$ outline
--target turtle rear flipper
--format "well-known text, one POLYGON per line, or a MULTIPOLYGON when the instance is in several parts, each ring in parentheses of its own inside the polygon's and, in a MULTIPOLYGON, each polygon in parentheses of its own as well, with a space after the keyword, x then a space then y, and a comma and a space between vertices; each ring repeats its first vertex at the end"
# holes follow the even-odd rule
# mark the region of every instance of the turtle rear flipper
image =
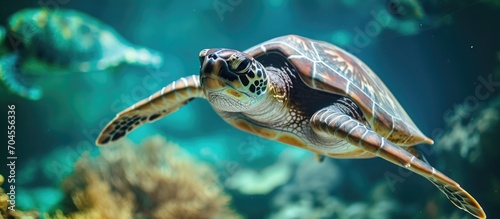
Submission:
MULTIPOLYGON (((457 183, 450 183, 436 177, 430 176, 432 177, 425 177, 434 185, 457 207, 473 215, 478 218, 486 218, 486 214, 480 206, 478 202, 466 191, 460 187, 457 183)), ((419 153, 418 149, 412 147, 419 156, 417 158, 428 164, 430 167, 430 164, 426 158, 422 153, 419 153)))
POLYGON ((480 206, 478 202, 466 191, 457 184, 458 183, 452 184, 448 183, 436 178, 431 177, 427 177, 428 180, 438 188, 441 192, 445 194, 448 199, 457 207, 469 213, 478 218, 483 219, 487 217, 484 211, 480 206))
POLYGON ((22 78, 22 73, 19 66, 19 55, 16 53, 12 53, 0 58, 0 79, 5 85, 8 90, 18 95, 27 99, 34 100, 39 100, 42 96, 43 93, 40 87, 29 84, 26 80, 22 78))
POLYGON ((475 199, 457 183, 430 165, 426 160, 422 160, 411 153, 396 145, 376 133, 359 121, 346 114, 334 107, 327 107, 316 112, 312 117, 311 122, 311 126, 317 135, 335 137, 339 139, 343 139, 352 145, 386 160, 397 165, 405 168, 424 177, 433 183, 440 191, 444 193, 447 197, 454 205, 476 217, 482 219, 486 218, 486 214, 475 199))

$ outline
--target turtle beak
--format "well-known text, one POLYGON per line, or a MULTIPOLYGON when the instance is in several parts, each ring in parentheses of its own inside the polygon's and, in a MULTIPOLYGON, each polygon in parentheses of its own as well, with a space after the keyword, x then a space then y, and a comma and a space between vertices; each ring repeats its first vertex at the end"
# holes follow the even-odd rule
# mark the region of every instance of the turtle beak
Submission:
POLYGON ((205 49, 201 51, 200 50, 199 57, 200 65, 203 65, 205 58, 210 50, 211 49, 205 49))
POLYGON ((202 53, 210 51, 203 50, 200 54, 200 58, 201 66, 200 71, 201 85, 207 89, 214 91, 223 89, 227 84, 221 79, 220 74, 221 68, 224 68, 225 62, 217 57, 214 53, 202 54, 202 53))
POLYGON ((201 85, 207 89, 214 91, 224 89, 222 88, 226 87, 226 83, 221 80, 208 76, 203 77, 202 75, 201 80, 201 85))

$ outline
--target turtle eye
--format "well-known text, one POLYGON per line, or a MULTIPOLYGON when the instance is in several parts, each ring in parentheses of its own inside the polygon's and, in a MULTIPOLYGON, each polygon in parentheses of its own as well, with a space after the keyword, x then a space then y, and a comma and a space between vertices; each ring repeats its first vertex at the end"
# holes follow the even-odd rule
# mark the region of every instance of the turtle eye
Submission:
POLYGON ((242 60, 234 69, 236 73, 246 73, 248 70, 251 63, 250 59, 245 58, 247 59, 242 60))
POLYGON ((228 63, 231 69, 236 73, 246 73, 248 70, 251 64, 251 60, 252 61, 250 58, 246 57, 240 53, 236 53, 230 57, 228 61, 230 62, 228 63))

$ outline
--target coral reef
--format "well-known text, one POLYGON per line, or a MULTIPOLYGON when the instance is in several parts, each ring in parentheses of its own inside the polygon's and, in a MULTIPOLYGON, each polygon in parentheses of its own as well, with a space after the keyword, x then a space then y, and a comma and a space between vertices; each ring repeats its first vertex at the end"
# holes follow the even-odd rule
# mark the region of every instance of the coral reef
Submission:
POLYGON ((322 163, 318 163, 316 159, 310 156, 308 159, 304 159, 297 167, 294 174, 293 180, 282 187, 280 191, 275 197, 273 201, 276 206, 282 206, 297 199, 306 199, 313 198, 315 202, 320 198, 328 196, 328 194, 333 193, 341 186, 343 174, 340 168, 336 163, 330 159, 325 159, 322 163))
POLYGON ((288 182, 292 176, 293 170, 295 168, 298 161, 298 157, 302 155, 304 151, 300 151, 295 148, 285 148, 274 163, 261 169, 253 167, 242 167, 237 169, 234 174, 228 177, 225 184, 226 188, 236 190, 242 194, 249 195, 264 195, 269 193, 288 182))
MULTIPOLYGON (((447 129, 443 136, 438 140, 435 147, 439 157, 437 164, 440 165, 440 169, 450 169, 449 176, 458 180, 463 187, 470 188, 469 192, 474 195, 479 202, 484 203, 482 207, 488 215, 488 218, 499 218, 500 214, 495 211, 495 207, 500 205, 497 192, 488 192, 489 191, 497 191, 500 186, 500 178, 497 172, 493 167, 498 165, 497 161, 500 156, 500 151, 498 147, 498 134, 500 131, 500 96, 494 96, 492 93, 490 99, 480 104, 475 108, 465 105, 456 108, 455 113, 447 121, 447 129), (468 162, 464 162, 465 158, 468 162)), ((435 197, 435 206, 445 206, 446 199, 443 197, 435 197)), ((436 214, 441 215, 445 215, 443 207, 440 207, 436 214)), ((438 218, 450 218, 449 215, 446 217, 442 216, 438 218)), ((454 209, 448 212, 454 212, 458 210, 454 209)))
POLYGON ((462 158, 468 159, 471 163, 477 160, 484 154, 485 147, 488 146, 483 144, 490 140, 484 137, 498 126, 500 118, 500 97, 497 97, 478 110, 479 107, 473 108, 466 104, 456 107, 454 113, 447 120, 447 130, 443 136, 440 139, 436 148, 438 152, 458 150, 462 158))
POLYGON ((62 186, 65 196, 61 211, 57 211, 52 217, 56 218, 162 218, 205 219, 216 218, 235 219, 242 218, 228 207, 231 198, 223 192, 223 188, 219 185, 216 174, 208 165, 199 163, 180 150, 176 145, 169 143, 162 137, 156 136, 145 140, 138 146, 133 144, 129 141, 122 141, 116 144, 101 149, 101 154, 97 156, 85 154, 76 162, 73 174, 64 180, 62 186))
MULTIPOLYGON (((8 208, 12 205, 9 204, 9 198, 2 188, 0 188, 0 219, 36 219, 40 218, 40 214, 36 211, 30 211, 24 212, 14 208, 8 208)), ((2 185, 4 181, 4 177, 0 174, 0 185, 2 185)))
POLYGON ((325 159, 322 163, 318 163, 312 156, 310 158, 302 160, 295 171, 294 176, 292 181, 281 187, 279 191, 275 194, 272 201, 273 213, 267 216, 268 219, 295 219, 299 218, 318 219, 332 218, 347 219, 378 219, 393 218, 398 212, 398 206, 397 202, 390 193, 391 191, 387 183, 383 180, 379 180, 369 187, 363 195, 362 199, 352 198, 356 196, 348 184, 352 185, 354 182, 351 176, 362 172, 352 165, 350 171, 344 171, 341 164, 337 160, 329 159, 325 159))

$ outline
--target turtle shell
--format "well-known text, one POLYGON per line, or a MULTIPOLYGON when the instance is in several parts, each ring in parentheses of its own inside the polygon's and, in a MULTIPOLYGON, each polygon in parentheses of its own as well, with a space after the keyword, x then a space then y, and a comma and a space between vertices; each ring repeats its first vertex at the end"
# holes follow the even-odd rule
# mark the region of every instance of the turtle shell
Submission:
POLYGON ((123 39, 110 27, 90 16, 74 10, 66 9, 50 10, 46 8, 38 8, 36 9, 27 9, 17 12, 9 18, 9 33, 12 38, 14 49, 20 51, 24 61, 31 60, 51 64, 78 71, 84 72, 96 70, 100 70, 118 65, 123 59, 124 50, 128 48, 128 43, 123 39))
POLYGON ((403 146, 409 146, 421 143, 433 144, 432 140, 427 137, 421 132, 408 115, 391 92, 375 73, 364 63, 356 57, 342 49, 326 42, 314 40, 294 35, 289 35, 272 39, 255 46, 244 52, 255 58, 266 53, 277 53, 283 55, 297 71, 302 81, 311 88, 348 97, 358 104, 371 128, 382 136, 394 143, 403 146))

